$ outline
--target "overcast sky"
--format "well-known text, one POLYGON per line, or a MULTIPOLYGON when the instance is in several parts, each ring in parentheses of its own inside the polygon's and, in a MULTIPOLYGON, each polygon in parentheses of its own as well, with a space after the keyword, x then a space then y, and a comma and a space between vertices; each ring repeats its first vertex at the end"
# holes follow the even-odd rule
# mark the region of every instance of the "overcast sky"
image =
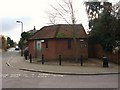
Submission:
MULTIPOLYGON (((0 30, 0 34, 7 36, 8 36, 12 39, 17 42, 20 40, 21 29, 21 25, 20 23, 16 23, 17 20, 19 20, 23 22, 23 27, 24 25, 23 29, 24 31, 28 31, 32 29, 33 29, 34 25, 35 26, 37 30, 38 30, 44 26, 48 25, 49 22, 48 15, 46 12, 48 11, 52 11, 54 9, 49 9, 51 8, 50 5, 51 4, 55 6, 56 4, 55 5, 56 0, 5 0, 0 0, 0 26, 1 24, 0 30)), ((83 4, 83 0, 72 0, 75 2, 76 8, 77 10, 78 8, 78 12, 77 16, 78 14, 77 18, 79 15, 79 19, 78 24, 82 23, 84 27, 86 30, 87 32, 88 26, 87 20, 88 22, 87 16, 85 10, 85 8, 83 4)), ((108 1, 118 2, 118 0, 110 0, 108 1)), ((57 0, 57 1, 61 1, 59 0, 57 0)))

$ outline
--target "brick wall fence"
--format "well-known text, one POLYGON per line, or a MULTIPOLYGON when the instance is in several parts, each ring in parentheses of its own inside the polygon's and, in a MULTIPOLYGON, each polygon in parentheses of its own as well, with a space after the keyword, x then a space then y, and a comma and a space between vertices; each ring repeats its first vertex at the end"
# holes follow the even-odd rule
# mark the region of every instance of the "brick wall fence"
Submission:
POLYGON ((119 54, 118 52, 115 53, 111 52, 107 52, 107 53, 103 51, 102 47, 100 46, 102 45, 96 44, 94 46, 94 51, 95 57, 100 58, 100 60, 103 56, 104 55, 108 57, 109 61, 111 61, 115 63, 118 63, 119 56, 118 58, 119 54))

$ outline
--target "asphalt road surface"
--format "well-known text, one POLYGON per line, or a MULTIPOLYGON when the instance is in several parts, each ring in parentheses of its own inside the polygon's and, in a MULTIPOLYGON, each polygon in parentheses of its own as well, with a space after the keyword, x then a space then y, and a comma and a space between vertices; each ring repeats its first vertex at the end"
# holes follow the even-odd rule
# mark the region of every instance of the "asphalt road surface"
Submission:
POLYGON ((12 49, 10 49, 6 52, 2 53, 2 76, 1 74, 2 80, 2 88, 118 88, 118 74, 110 75, 93 75, 83 76, 77 75, 79 76, 69 75, 63 75, 49 74, 36 72, 32 72, 19 70, 9 66, 6 64, 7 60, 11 60, 14 59, 15 56, 18 55, 19 51, 15 51, 13 47, 12 49))

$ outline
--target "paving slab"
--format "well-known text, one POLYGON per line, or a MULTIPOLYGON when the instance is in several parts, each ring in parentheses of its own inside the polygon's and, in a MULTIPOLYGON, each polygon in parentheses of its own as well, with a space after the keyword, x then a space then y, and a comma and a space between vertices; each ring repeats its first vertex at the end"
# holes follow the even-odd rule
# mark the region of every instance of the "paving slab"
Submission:
POLYGON ((102 62, 102 60, 96 59, 89 59, 85 61, 84 62, 83 66, 82 67, 80 63, 76 63, 63 61, 61 66, 60 67, 59 62, 53 61, 49 62, 45 62, 45 64, 40 64, 42 63, 38 60, 40 59, 34 59, 32 63, 31 64, 29 60, 25 60, 24 57, 21 57, 20 54, 16 54, 14 58, 6 62, 9 66, 22 70, 30 71, 35 72, 49 73, 53 74, 57 74, 72 75, 99 75, 114 74, 118 74, 120 73, 118 69, 119 67, 118 65, 113 63, 109 62, 109 67, 103 67, 102 62))

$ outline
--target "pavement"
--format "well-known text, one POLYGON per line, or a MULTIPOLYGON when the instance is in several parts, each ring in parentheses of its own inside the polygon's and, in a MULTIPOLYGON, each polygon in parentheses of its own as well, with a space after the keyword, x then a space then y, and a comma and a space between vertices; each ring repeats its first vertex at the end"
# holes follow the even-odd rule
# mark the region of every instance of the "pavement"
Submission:
POLYGON ((10 59, 6 62, 7 65, 17 69, 22 70, 34 72, 39 72, 44 73, 55 74, 70 75, 100 75, 115 74, 120 74, 119 69, 118 71, 119 66, 117 64, 110 62, 108 63, 109 67, 103 67, 103 63, 102 60, 96 59, 92 59, 84 60, 83 65, 82 67, 78 61, 77 63, 73 62, 66 61, 62 61, 61 65, 60 66, 58 61, 50 61, 44 62, 44 64, 41 63, 40 59, 32 59, 32 63, 30 63, 30 60, 25 60, 23 56, 20 56, 20 53, 19 53, 17 54, 12 58, 10 59))

